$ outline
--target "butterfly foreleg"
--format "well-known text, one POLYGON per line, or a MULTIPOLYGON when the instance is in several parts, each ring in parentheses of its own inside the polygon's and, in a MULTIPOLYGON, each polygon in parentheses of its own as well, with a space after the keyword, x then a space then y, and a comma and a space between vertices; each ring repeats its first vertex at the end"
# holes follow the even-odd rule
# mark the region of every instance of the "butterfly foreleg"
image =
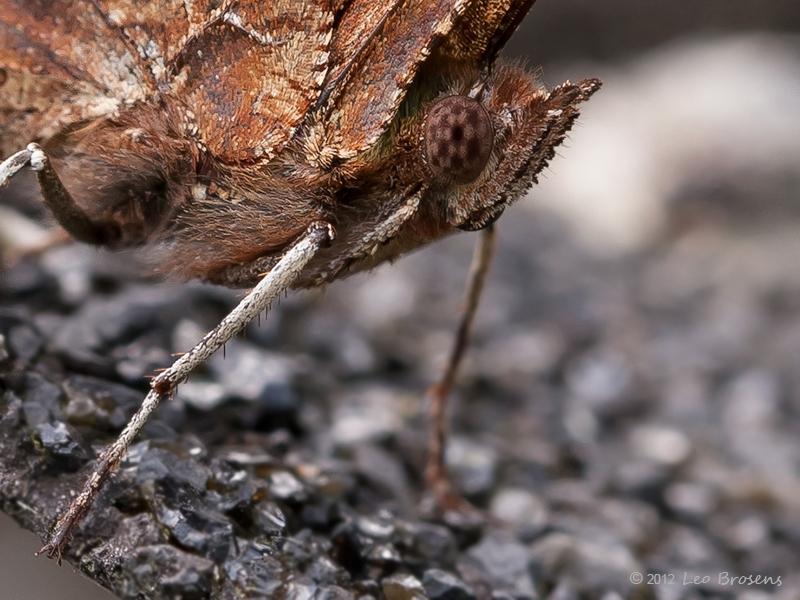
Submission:
POLYGON ((36 174, 45 204, 58 222, 71 237, 80 242, 97 245, 113 245, 120 237, 121 233, 119 228, 115 223, 94 220, 78 205, 64 185, 50 162, 49 158, 38 144, 30 143, 27 148, 14 154, 0 164, 0 189, 6 186, 17 173, 26 167, 30 167, 36 174))
POLYGON ((225 318, 197 344, 151 381, 151 388, 141 405, 116 440, 102 452, 92 472, 81 491, 58 520, 49 540, 38 553, 59 559, 74 530, 90 508, 104 483, 115 470, 132 442, 137 436, 162 400, 173 395, 179 383, 230 339, 242 331, 248 323, 268 308, 273 300, 290 287, 313 257, 333 239, 333 229, 328 223, 316 222, 311 225, 300 239, 284 253, 274 266, 225 318))

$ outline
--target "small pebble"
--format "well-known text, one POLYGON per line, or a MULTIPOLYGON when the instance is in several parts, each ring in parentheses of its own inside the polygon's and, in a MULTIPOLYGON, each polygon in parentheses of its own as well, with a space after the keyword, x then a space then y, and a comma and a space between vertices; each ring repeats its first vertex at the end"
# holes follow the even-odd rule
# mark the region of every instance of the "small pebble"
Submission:
POLYGON ((422 583, 426 593, 431 600, 473 600, 475 596, 471 588, 459 578, 452 574, 438 569, 430 569, 424 572, 422 583))
POLYGON ((417 578, 410 574, 396 574, 382 580, 382 591, 387 600, 423 600, 427 597, 422 584, 417 578))

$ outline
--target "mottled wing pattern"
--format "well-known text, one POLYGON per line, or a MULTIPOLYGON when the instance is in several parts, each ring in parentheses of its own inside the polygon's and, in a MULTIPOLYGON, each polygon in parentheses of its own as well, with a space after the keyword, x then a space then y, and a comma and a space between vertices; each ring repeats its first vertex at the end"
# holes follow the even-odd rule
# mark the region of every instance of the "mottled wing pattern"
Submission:
MULTIPOLYGON (((342 158, 351 157, 375 143, 393 118, 419 68, 437 47, 450 56, 473 61, 490 61, 535 0, 189 0, 138 1, 134 0, 0 0, 0 68, 47 78, 36 82, 27 77, 26 90, 61 85, 66 89, 57 98, 72 99, 72 112, 52 121, 97 116, 157 94, 168 94, 185 105, 185 130, 218 159, 230 164, 268 160, 284 147, 312 108, 320 108, 336 131, 333 152, 342 158)), ((9 115, 8 103, 0 99, 0 109, 9 115)))
POLYGON ((143 62, 136 51, 120 38, 94 3, 89 0, 0 0, 0 65, 14 71, 23 71, 90 86, 100 94, 129 101, 135 101, 145 97, 152 84, 143 62))
POLYGON ((491 61, 508 40, 536 0, 470 0, 469 5, 444 45, 443 49, 446 54, 461 59, 486 63, 491 61))
POLYGON ((364 59, 366 48, 375 36, 383 34, 386 19, 402 5, 403 0, 388 0, 384 2, 376 2, 372 0, 349 0, 345 5, 337 21, 330 49, 330 68, 326 79, 325 90, 329 94, 336 90, 364 59))
POLYGON ((195 120, 190 126, 210 152, 224 162, 231 163, 269 159, 287 143, 317 100, 328 66, 328 49, 332 35, 333 13, 325 3, 318 0, 244 0, 231 4, 188 41, 167 67, 173 75, 172 90, 186 105, 195 120))
POLYGON ((323 93, 325 104, 323 110, 339 133, 335 151, 341 157, 348 158, 369 147, 378 139, 394 116, 416 74, 437 43, 444 40, 468 5, 468 0, 399 0, 380 2, 373 0, 354 0, 346 7, 331 48, 331 69, 323 93))
POLYGON ((97 0, 109 19, 148 61, 152 75, 162 88, 180 100, 187 108, 187 133, 195 136, 217 158, 228 163, 247 162, 269 159, 285 145, 316 100, 327 70, 329 46, 334 14, 327 2, 320 0, 230 0, 221 2, 213 0, 163 0, 159 2, 133 2, 129 0, 97 0))
POLYGON ((317 100, 327 69, 334 14, 327 0, 161 0, 155 3, 129 0, 0 0, 0 68, 46 76, 111 100, 107 105, 108 113, 122 103, 130 104, 157 94, 170 95, 185 106, 186 130, 221 161, 232 163, 270 158, 290 140, 295 130, 317 100))
POLYGON ((118 36, 101 11, 89 0, 0 0, 0 148, 4 155, 19 149, 19 144, 53 135, 65 125, 112 113, 124 102, 134 102, 143 98, 152 90, 153 81, 148 77, 146 66, 134 49, 118 36))
POLYGON ((95 4, 100 8, 109 24, 116 28, 118 35, 126 39, 147 62, 151 76, 161 85, 170 80, 172 75, 169 67, 190 40, 202 34, 206 27, 220 17, 222 13, 230 7, 231 1, 199 0, 169 0, 147 1, 125 0, 94 0, 95 4))
POLYGON ((0 156, 4 157, 19 150, 26 142, 51 137, 66 124, 81 120, 92 114, 105 114, 109 109, 108 100, 98 96, 96 90, 66 85, 63 81, 44 75, 35 75, 22 71, 12 71, 0 67, 0 156))

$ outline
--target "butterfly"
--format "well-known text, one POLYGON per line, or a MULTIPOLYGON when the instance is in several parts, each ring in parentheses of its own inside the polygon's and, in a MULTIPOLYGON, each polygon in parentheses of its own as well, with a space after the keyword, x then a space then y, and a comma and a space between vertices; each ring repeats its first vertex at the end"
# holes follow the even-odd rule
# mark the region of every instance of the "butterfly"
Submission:
POLYGON ((535 0, 161 0, 0 0, 0 151, 10 157, 0 164, 0 187, 19 185, 13 176, 27 168, 35 172, 43 202, 66 233, 78 241, 114 249, 136 248, 155 273, 250 289, 240 304, 193 348, 153 378, 150 392, 118 439, 102 453, 85 486, 58 521, 43 551, 59 559, 71 533, 154 409, 200 364, 287 289, 321 286, 347 274, 364 270, 458 231, 482 231, 467 294, 467 306, 445 374, 432 391, 432 425, 427 478, 441 503, 457 500, 444 471, 445 403, 466 344, 493 247, 493 222, 534 183, 579 116, 579 106, 601 86, 596 78, 545 89, 526 68, 500 60, 497 55, 535 0))

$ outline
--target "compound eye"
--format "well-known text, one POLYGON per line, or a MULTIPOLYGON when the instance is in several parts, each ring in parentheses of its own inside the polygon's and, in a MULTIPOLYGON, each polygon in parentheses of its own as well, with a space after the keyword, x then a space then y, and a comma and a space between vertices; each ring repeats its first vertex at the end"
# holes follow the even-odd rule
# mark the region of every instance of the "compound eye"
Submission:
POLYGON ((494 136, 491 120, 487 112, 477 100, 464 96, 449 96, 438 101, 430 109, 425 121, 425 148, 428 165, 436 178, 461 184, 466 184, 474 181, 479 177, 489 160, 493 148, 494 136))

